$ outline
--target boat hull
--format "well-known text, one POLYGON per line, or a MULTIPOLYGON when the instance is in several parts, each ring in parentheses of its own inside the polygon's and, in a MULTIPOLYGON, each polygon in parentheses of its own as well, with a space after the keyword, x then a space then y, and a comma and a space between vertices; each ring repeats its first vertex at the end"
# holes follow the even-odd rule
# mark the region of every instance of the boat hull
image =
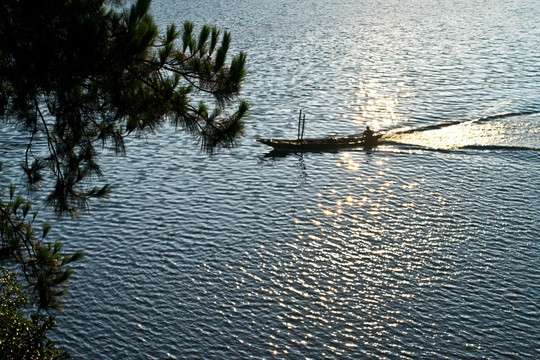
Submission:
POLYGON ((353 148, 357 147, 372 148, 378 144, 382 135, 374 135, 370 140, 363 137, 357 137, 353 136, 336 138, 338 137, 304 139, 300 140, 290 139, 255 139, 259 142, 272 147, 276 150, 281 151, 297 152, 306 151, 334 151, 345 148, 353 148))

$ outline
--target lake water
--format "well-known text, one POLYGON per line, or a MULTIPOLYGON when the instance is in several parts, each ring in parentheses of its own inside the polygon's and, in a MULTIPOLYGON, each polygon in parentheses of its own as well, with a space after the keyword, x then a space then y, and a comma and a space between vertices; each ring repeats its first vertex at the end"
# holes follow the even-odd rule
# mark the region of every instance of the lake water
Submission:
POLYGON ((87 258, 77 264, 65 310, 54 338, 79 359, 540 359, 540 11, 540 3, 531 0, 439 1, 312 0, 180 1, 153 0, 152 9, 160 26, 191 20, 198 24, 211 24, 232 32, 234 51, 248 52, 248 76, 242 96, 252 104, 246 135, 237 148, 211 157, 201 153, 192 138, 168 128, 148 139, 130 139, 126 157, 102 156, 107 181, 114 187, 110 199, 94 204, 91 213, 76 221, 57 222, 49 238, 59 237, 69 249, 84 249, 87 258), (296 137, 298 109, 306 112, 306 137, 360 133, 367 126, 387 132, 386 143, 371 151, 356 149, 332 153, 311 153, 274 156, 255 137, 296 137))

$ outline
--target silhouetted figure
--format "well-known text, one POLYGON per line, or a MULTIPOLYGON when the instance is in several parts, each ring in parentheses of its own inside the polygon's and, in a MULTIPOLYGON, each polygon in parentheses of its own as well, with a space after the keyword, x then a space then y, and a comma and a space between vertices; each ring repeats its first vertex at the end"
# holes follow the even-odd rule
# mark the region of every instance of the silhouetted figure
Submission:
POLYGON ((367 126, 365 131, 363 133, 363 137, 368 141, 372 140, 374 132, 367 126))

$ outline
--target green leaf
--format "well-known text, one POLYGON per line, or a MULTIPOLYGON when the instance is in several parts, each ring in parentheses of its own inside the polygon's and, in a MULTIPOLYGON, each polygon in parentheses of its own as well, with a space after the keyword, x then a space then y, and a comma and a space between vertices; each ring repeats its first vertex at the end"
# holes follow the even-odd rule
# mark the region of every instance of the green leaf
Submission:
POLYGON ((210 44, 209 55, 213 54, 214 51, 218 41, 220 34, 220 30, 219 30, 215 27, 213 27, 212 30, 211 42, 210 44))
POLYGON ((173 42, 178 38, 179 34, 179 32, 178 32, 175 24, 172 24, 167 27, 166 36, 166 41, 165 39, 166 44, 169 44, 173 42))
POLYGON ((191 22, 188 21, 184 22, 183 44, 183 52, 185 53, 187 49, 190 45, 192 42, 192 34, 194 26, 195 25, 191 22))
POLYGON ((51 230, 52 226, 50 223, 45 222, 42 226, 42 239, 46 237, 50 230, 51 230))
POLYGON ((25 202, 22 207, 23 212, 23 216, 25 219, 27 215, 31 208, 31 203, 29 202, 25 202))
POLYGON ((204 48, 208 40, 210 33, 210 28, 207 26, 203 26, 200 32, 198 43, 197 51, 200 51, 201 53, 205 53, 204 48))

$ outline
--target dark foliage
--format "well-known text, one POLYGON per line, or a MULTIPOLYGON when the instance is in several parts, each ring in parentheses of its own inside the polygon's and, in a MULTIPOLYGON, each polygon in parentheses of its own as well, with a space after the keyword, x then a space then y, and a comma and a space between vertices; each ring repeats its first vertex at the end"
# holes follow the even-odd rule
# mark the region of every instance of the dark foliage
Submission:
POLYGON ((27 305, 28 299, 17 282, 15 276, 4 270, 0 274, 0 357, 5 360, 57 359, 56 360, 71 358, 68 352, 59 349, 48 339, 46 335, 48 331, 55 327, 54 317, 45 315, 34 315, 29 319, 23 316, 22 312, 27 305))
MULTIPOLYGON (((210 153, 222 148, 232 147, 243 133, 243 120, 248 110, 248 104, 240 100, 232 111, 228 109, 238 97, 245 74, 245 54, 241 52, 226 62, 231 39, 230 34, 204 25, 197 36, 192 23, 186 22, 180 32, 173 24, 161 35, 149 12, 150 0, 139 0, 128 9, 117 9, 123 1, 85 0, 1 0, 0 8, 0 124, 15 126, 17 130, 28 134, 28 144, 21 165, 30 189, 38 192, 44 179, 53 181, 46 200, 58 216, 67 215, 76 216, 88 207, 89 199, 103 197, 109 192, 109 186, 92 186, 93 180, 103 175, 97 159, 100 147, 112 148, 118 153, 125 152, 124 138, 129 135, 142 136, 153 133, 168 123, 186 131, 199 139, 202 149, 210 153), (194 96, 205 101, 193 101, 194 96)), ((31 204, 16 193, 12 185, 7 195, 0 192, 0 268, 6 266, 25 278, 29 296, 24 295, 12 273, 0 273, 0 357, 8 359, 62 359, 70 356, 66 352, 57 350, 45 334, 56 325, 53 312, 62 308, 67 283, 72 273, 70 264, 83 256, 81 252, 64 255, 61 242, 44 242, 51 225, 45 224, 40 231, 35 231, 36 212, 31 211, 31 204), (36 312, 26 318, 32 309, 36 312)))
POLYGON ((168 122, 198 137, 204 150, 210 152, 220 148, 232 147, 243 133, 243 119, 248 109, 247 103, 241 101, 236 111, 227 116, 223 110, 238 96, 245 74, 245 53, 240 53, 227 65, 226 60, 231 35, 205 25, 195 37, 193 23, 185 23, 181 34, 174 25, 169 26, 165 34, 160 35, 149 11, 150 0, 140 0, 128 10, 118 11, 106 7, 103 0, 55 0, 39 2, 28 0, 4 0, 0 5, 0 79, 0 117, 29 134, 29 144, 23 168, 31 185, 43 179, 42 170, 50 169, 56 181, 48 200, 58 214, 76 214, 87 206, 89 199, 106 195, 108 187, 94 188, 88 184, 91 179, 102 175, 97 159, 96 145, 111 146, 119 153, 125 152, 124 137, 132 133, 140 135, 154 132, 168 122), (48 154, 39 157, 33 146, 36 137, 47 139, 48 154), (211 112, 205 102, 194 104, 190 96, 194 93, 210 100, 215 107, 211 112))

